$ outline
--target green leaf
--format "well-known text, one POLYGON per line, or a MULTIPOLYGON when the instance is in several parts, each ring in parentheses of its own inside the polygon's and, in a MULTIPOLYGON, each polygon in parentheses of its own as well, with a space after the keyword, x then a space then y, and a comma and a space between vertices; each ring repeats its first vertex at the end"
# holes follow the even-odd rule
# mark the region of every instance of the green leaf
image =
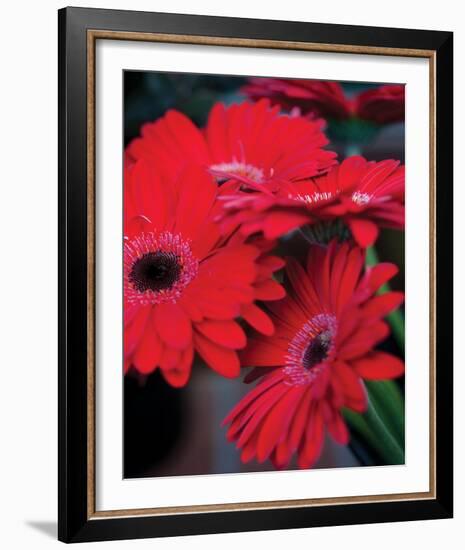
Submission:
POLYGON ((367 384, 368 406, 366 413, 360 414, 348 409, 343 409, 343 415, 349 424, 363 439, 371 447, 389 464, 404 464, 404 410, 403 401, 397 388, 389 381, 367 384))
POLYGON ((388 427, 400 446, 404 446, 404 434, 405 430, 404 413, 404 403, 402 395, 396 383, 391 380, 384 380, 382 381, 366 381, 365 383, 369 395, 383 421, 388 427))

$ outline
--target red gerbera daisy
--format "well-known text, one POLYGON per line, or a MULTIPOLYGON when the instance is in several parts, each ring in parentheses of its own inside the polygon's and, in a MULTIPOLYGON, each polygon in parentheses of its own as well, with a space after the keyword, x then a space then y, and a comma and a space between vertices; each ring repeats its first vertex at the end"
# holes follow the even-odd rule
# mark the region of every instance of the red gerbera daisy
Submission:
POLYGON ((405 94, 405 89, 403 85, 384 85, 361 93, 353 97, 346 96, 341 85, 338 82, 297 79, 260 78, 251 78, 243 90, 248 96, 255 100, 266 97, 275 105, 289 111, 297 107, 305 114, 336 120, 345 120, 351 118, 358 118, 379 124, 385 124, 404 120, 405 94))
POLYGON ((323 173, 335 163, 335 153, 321 149, 329 142, 322 131, 323 121, 312 121, 299 117, 291 117, 279 113, 279 107, 271 108, 268 100, 262 100, 254 104, 246 102, 225 107, 222 103, 216 103, 210 113, 206 127, 202 132, 182 113, 172 110, 156 121, 142 126, 142 136, 133 140, 127 148, 126 157, 128 163, 141 158, 148 158, 157 163, 159 167, 172 178, 187 163, 195 163, 207 169, 219 183, 232 179, 257 187, 281 180, 297 180, 314 176, 323 173))
POLYGON ((183 386, 189 378, 195 349, 210 368, 227 377, 239 375, 240 366, 236 351, 246 345, 246 335, 236 319, 242 317, 258 330, 270 335, 273 331, 273 326, 268 316, 255 304, 255 300, 275 300, 284 297, 284 290, 272 278, 273 272, 282 267, 285 262, 268 254, 269 245, 257 240, 245 244, 242 236, 222 237, 214 221, 217 187, 212 177, 198 167, 187 167, 176 181, 164 181, 147 161, 139 161, 126 169, 125 182, 124 298, 124 354, 126 371, 132 366, 141 373, 147 374, 159 367, 167 381, 174 386, 183 386))
POLYGON ((249 79, 248 84, 243 87, 243 92, 255 101, 265 97, 274 105, 278 105, 285 110, 290 111, 297 106, 305 114, 310 114, 327 119, 345 119, 350 117, 352 113, 352 103, 345 95, 339 82, 298 79, 266 78, 255 77, 249 79))
POLYGON ((220 215, 223 219, 223 229, 241 225, 242 234, 247 235, 262 231, 267 238, 276 238, 297 227, 306 226, 306 233, 312 242, 321 242, 321 238, 328 240, 334 236, 345 237, 349 236, 349 231, 355 241, 363 248, 374 244, 380 227, 403 228, 405 213, 404 201, 405 171, 398 161, 388 160, 377 162, 370 162, 361 157, 356 156, 346 159, 327 174, 307 181, 283 183, 275 194, 260 192, 246 193, 239 191, 234 194, 223 193, 224 209, 220 215))
POLYGON ((249 339, 248 346, 241 354, 242 365, 256 367, 249 380, 263 377, 253 390, 235 407, 223 423, 230 424, 227 434, 228 439, 236 441, 238 448, 242 449, 241 460, 246 462, 255 457, 260 463, 270 458, 277 468, 285 468, 296 452, 299 468, 310 468, 320 456, 326 429, 339 444, 348 444, 349 434, 341 413, 341 407, 347 407, 357 412, 364 412, 368 404, 363 379, 373 380, 394 378, 403 374, 404 366, 402 361, 390 354, 374 350, 375 346, 387 337, 389 330, 382 318, 402 303, 403 293, 395 292, 374 296, 378 288, 397 272, 393 264, 379 264, 363 272, 364 255, 362 250, 345 243, 338 248, 333 241, 327 249, 316 246, 310 248, 306 270, 295 260, 288 260, 286 269, 291 288, 286 298, 270 306, 271 314, 276 330, 272 338, 259 336, 249 339))
POLYGON ((405 87, 402 85, 385 85, 375 89, 371 89, 358 95, 355 99, 355 110, 359 118, 380 124, 384 124, 403 121, 405 116, 405 87))

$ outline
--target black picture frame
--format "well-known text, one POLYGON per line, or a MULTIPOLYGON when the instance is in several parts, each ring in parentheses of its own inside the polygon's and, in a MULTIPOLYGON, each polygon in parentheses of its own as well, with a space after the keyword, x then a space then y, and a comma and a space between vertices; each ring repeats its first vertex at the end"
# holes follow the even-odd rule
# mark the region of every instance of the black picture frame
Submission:
POLYGON ((64 8, 58 12, 59 32, 58 54, 59 58, 59 342, 59 461, 58 539, 65 542, 74 542, 295 528, 320 526, 446 518, 452 517, 453 510, 452 323, 453 298, 452 293, 452 92, 453 35, 448 32, 200 16, 79 8, 64 8), (427 50, 434 52, 436 72, 434 82, 436 98, 436 118, 434 122, 436 187, 435 208, 436 234, 435 238, 436 272, 435 296, 436 316, 435 352, 436 366, 436 394, 433 398, 436 412, 436 489, 434 498, 413 500, 276 508, 130 517, 92 517, 88 505, 89 454, 88 441, 88 352, 88 276, 91 269, 88 260, 88 118, 87 87, 88 33, 89 29, 138 33, 153 33, 321 44, 346 45, 361 47, 427 50))

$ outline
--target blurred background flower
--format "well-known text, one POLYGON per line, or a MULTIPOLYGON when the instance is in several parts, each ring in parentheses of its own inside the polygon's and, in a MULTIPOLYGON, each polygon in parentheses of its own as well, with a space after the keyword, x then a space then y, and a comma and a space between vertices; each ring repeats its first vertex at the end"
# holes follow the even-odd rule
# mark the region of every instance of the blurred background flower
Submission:
POLYGON ((372 141, 384 125, 404 122, 405 98, 405 87, 401 85, 367 85, 360 87, 354 83, 342 83, 331 81, 322 81, 298 79, 264 78, 251 78, 241 90, 254 101, 265 97, 285 110, 299 109, 302 114, 312 117, 321 117, 327 120, 329 137, 345 146, 345 156, 362 153, 364 147, 372 141))

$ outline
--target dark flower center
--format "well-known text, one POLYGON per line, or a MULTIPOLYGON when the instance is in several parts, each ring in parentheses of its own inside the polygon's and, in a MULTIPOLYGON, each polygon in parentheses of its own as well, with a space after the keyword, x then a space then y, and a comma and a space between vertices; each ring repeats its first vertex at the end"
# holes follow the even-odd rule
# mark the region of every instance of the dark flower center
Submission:
POLYGON ((287 383, 294 385, 310 384, 315 380, 326 367, 335 351, 335 340, 337 333, 337 319, 333 314, 327 313, 321 313, 309 319, 301 328, 290 341, 285 359, 284 373, 287 375, 287 383))
POLYGON ((170 289, 178 280, 182 271, 178 256, 171 252, 158 251, 156 252, 150 252, 145 254, 135 262, 129 274, 129 279, 133 285, 138 291, 143 292, 148 290, 155 291, 170 289))
POLYGON ((308 371, 325 360, 328 355, 328 352, 331 345, 331 335, 330 331, 324 331, 313 338, 306 348, 302 358, 302 366, 308 371))

